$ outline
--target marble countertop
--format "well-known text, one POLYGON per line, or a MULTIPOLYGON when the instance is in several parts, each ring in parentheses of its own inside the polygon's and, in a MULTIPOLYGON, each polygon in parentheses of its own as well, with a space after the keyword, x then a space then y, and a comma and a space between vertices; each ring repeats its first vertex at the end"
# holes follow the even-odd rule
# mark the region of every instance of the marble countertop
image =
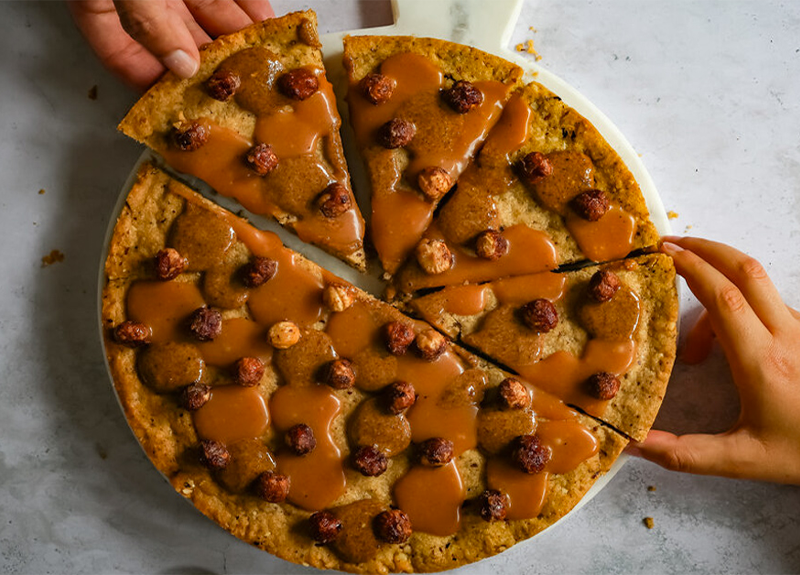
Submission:
MULTIPOLYGON (((3 78, 0 88, 0 226, 6 238, 0 245, 0 569, 7 573, 243 573, 311 573, 316 571, 280 561, 231 537, 177 496, 144 456, 125 422, 108 381, 97 334, 96 281, 105 228, 121 187, 142 149, 113 129, 136 97, 98 65, 72 24, 62 2, 0 2, 0 28, 5 46, 0 55, 3 78), (64 261, 43 267, 41 258, 56 249, 64 254, 64 261), (96 84, 97 100, 86 97, 96 84)), ((800 4, 794 2, 634 0, 526 0, 511 45, 533 39, 543 65, 580 91, 619 127, 643 158, 667 209, 675 212, 674 231, 712 238, 743 248, 765 264, 790 305, 800 308, 800 42, 800 4)), ((494 558, 458 570, 459 574, 554 572, 800 572, 800 488, 673 473, 633 458, 598 496, 577 513, 545 533, 494 558), (652 530, 642 525, 644 516, 655 520, 652 530)), ((737 401, 725 360, 717 349, 706 363, 693 367, 678 364, 656 427, 678 431, 722 431, 737 415, 737 401)), ((317 9, 323 32, 389 24, 393 18, 388 0, 306 2, 274 0, 277 14, 307 6, 317 9)), ((697 303, 684 289, 682 318, 687 326, 699 311, 697 303)))

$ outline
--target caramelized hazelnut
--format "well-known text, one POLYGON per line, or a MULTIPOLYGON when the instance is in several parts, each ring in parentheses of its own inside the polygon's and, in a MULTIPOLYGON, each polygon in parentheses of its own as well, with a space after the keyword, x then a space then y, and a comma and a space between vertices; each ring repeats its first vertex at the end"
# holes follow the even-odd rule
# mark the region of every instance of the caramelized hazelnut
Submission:
POLYGON ((430 361, 434 361, 440 357, 448 348, 448 341, 443 335, 434 329, 428 329, 418 334, 416 338, 416 347, 423 359, 430 361))
POLYGON ((344 358, 339 358, 328 363, 325 370, 325 382, 331 387, 335 389, 347 389, 353 387, 355 383, 355 373, 352 366, 352 362, 348 359, 344 358))
POLYGON ((345 284, 329 284, 325 289, 323 293, 323 301, 330 310, 336 312, 340 312, 344 311, 352 306, 356 299, 357 292, 353 286, 345 284))
POLYGON ((530 406, 531 400, 527 389, 523 383, 516 379, 509 377, 502 381, 498 389, 502 406, 506 409, 525 409, 530 406))
POLYGON ((597 189, 593 189, 582 193, 573 198, 571 205, 574 211, 581 217, 589 221, 598 221, 610 208, 610 203, 604 191, 597 189))
POLYGON ((320 212, 327 218, 334 218, 339 216, 350 210, 352 206, 351 197, 346 187, 337 181, 327 186, 320 196, 318 200, 320 212))
POLYGON ((141 347, 150 343, 151 331, 149 327, 144 324, 130 320, 126 320, 115 327, 113 331, 113 338, 116 343, 133 348, 141 347))
POLYGON ((436 467, 442 466, 450 462, 454 456, 454 445, 452 441, 439 437, 435 437, 422 442, 419 446, 419 453, 420 463, 425 466, 436 467))
POLYGON ((312 429, 308 425, 300 423, 293 426, 287 431, 285 437, 286 443, 295 454, 300 456, 305 455, 313 451, 316 447, 316 440, 312 429))
POLYGON ((234 94, 241 84, 241 77, 230 70, 219 69, 206 81, 206 89, 210 97, 223 102, 229 100, 234 94))
POLYGON ((618 276, 613 272, 606 270, 601 270, 593 274, 589 282, 589 295, 597 302, 602 303, 610 301, 621 287, 621 282, 618 276))
POLYGON ((353 455, 353 465, 363 476, 374 477, 381 475, 386 471, 388 464, 386 456, 375 446, 362 446, 353 455))
POLYGON ((483 95, 479 89, 471 82, 462 80, 457 82, 448 90, 442 91, 442 96, 446 103, 457 113, 464 114, 483 103, 483 95))
POLYGON ((155 261, 155 270, 158 280, 167 281, 174 279, 184 271, 188 263, 187 259, 182 256, 178 251, 172 248, 166 248, 161 250, 156 254, 155 261))
POLYGON ((271 345, 278 349, 288 349, 297 343, 301 337, 301 333, 299 327, 291 321, 283 321, 275 324, 268 330, 268 340, 271 345))
POLYGON ((279 77, 278 82, 278 89, 286 96, 295 100, 304 100, 312 96, 319 88, 319 81, 316 75, 306 68, 297 68, 286 73, 279 77))
POLYGON ((265 176, 274 170, 279 165, 279 159, 275 153, 271 145, 263 143, 252 146, 245 156, 245 162, 254 172, 261 176, 265 176))
POLYGON ((407 541, 410 537, 412 533, 412 527, 410 519, 406 513, 399 509, 390 509, 379 514, 375 517, 373 525, 377 538, 387 543, 394 544, 401 544, 407 541))
POLYGON ((535 474, 541 472, 550 459, 552 454, 550 449, 541 443, 538 436, 534 435, 523 435, 515 438, 512 445, 512 450, 511 457, 513 462, 522 470, 530 474, 535 474))
POLYGON ((554 305, 548 299, 537 299, 525 304, 520 310, 522 320, 530 329, 539 333, 547 333, 556 327, 558 323, 558 314, 554 305))
POLYGON ((519 175, 527 184, 534 185, 552 174, 553 170, 552 164, 541 152, 531 152, 522 158, 517 165, 519 175))
POLYGON ((340 520, 336 518, 333 514, 324 510, 315 513, 310 516, 309 521, 311 537, 318 543, 323 544, 328 544, 333 542, 338 538, 343 526, 340 520))
POLYGON ((414 404, 417 396, 414 388, 411 383, 404 381, 397 381, 385 387, 384 396, 388 411, 394 415, 398 415, 406 410, 414 404))
POLYGON ((479 498, 480 514, 482 519, 488 522, 497 521, 501 521, 505 519, 507 514, 507 497, 497 490, 490 490, 483 491, 479 498))
POLYGON ((193 383, 184 388, 181 394, 180 401, 181 405, 188 411, 195 411, 201 408, 211 397, 211 387, 205 384, 199 383, 193 383))
POLYGON ((277 262, 269 258, 256 256, 247 264, 241 269, 241 280, 244 285, 251 288, 259 287, 271 279, 277 271, 277 262))
POLYGON ((260 474, 256 479, 253 486, 257 495, 264 500, 271 503, 279 503, 283 501, 288 497, 290 486, 290 477, 272 471, 268 471, 260 474))
POLYGON ((189 319, 189 329, 197 340, 202 341, 210 341, 219 336, 222 330, 222 320, 221 313, 217 310, 203 306, 193 311, 189 319))
POLYGON ((495 261, 506 254, 509 248, 509 244, 507 239, 503 237, 501 233, 495 230, 490 229, 479 234, 476 240, 476 254, 480 257, 491 261, 495 261))
POLYGON ((412 122, 398 118, 394 118, 384 124, 378 129, 377 136, 377 140, 380 145, 387 149, 394 149, 406 146, 411 142, 416 133, 416 127, 412 122))
POLYGON ((384 331, 388 350, 392 355, 399 356, 404 355, 409 347, 413 342, 416 336, 411 326, 403 322, 397 321, 388 323, 384 327, 384 331))
POLYGON ((609 400, 615 397, 619 390, 621 385, 620 381, 614 374, 606 372, 598 372, 589 377, 587 381, 587 385, 590 393, 599 399, 604 400, 609 400))
POLYGON ((209 131, 206 126, 196 121, 190 122, 183 122, 173 128, 173 143, 179 150, 188 152, 195 151, 201 147, 207 142, 209 135, 209 131))
POLYGON ((259 358, 253 357, 242 357, 234 364, 234 378, 237 384, 246 387, 252 387, 258 384, 261 380, 265 372, 265 365, 259 358))
POLYGON ((374 73, 369 73, 359 82, 359 87, 362 93, 372 104, 377 105, 387 101, 391 98, 396 82, 391 78, 382 74, 374 73))
POLYGON ((418 175, 417 182, 419 188, 429 201, 437 201, 443 197, 451 188, 453 184, 452 179, 447 171, 442 168, 435 166, 430 166, 421 170, 418 175))
POLYGON ((416 259, 421 268, 429 275, 434 275, 442 273, 450 269, 454 263, 454 257, 444 240, 438 239, 423 239, 418 244, 415 250, 416 259))
POLYGON ((204 440, 200 442, 201 454, 201 462, 207 467, 211 469, 224 469, 230 462, 231 457, 229 452, 224 443, 213 440, 204 440))

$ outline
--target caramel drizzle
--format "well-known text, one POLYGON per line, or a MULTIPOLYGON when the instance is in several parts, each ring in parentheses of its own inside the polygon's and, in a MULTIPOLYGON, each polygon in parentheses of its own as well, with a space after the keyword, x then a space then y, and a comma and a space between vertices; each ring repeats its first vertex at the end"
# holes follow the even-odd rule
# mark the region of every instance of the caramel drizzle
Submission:
POLYGON ((410 518, 414 530, 439 536, 451 535, 459 530, 461 521, 461 506, 465 498, 465 488, 454 460, 446 465, 438 468, 414 466, 394 484, 394 495, 398 505, 410 518))
POLYGON ((192 283, 177 282, 139 281, 131 285, 126 297, 127 316, 132 320, 149 326, 151 331, 151 342, 186 341, 186 320, 193 311, 204 304, 203 296, 197 286, 192 283))
POLYGON ((223 321, 221 334, 212 341, 202 342, 197 344, 207 364, 223 368, 228 367, 242 357, 257 357, 267 364, 271 361, 273 349, 268 343, 264 326, 245 318, 232 318, 223 321))
POLYGON ((217 386, 211 390, 211 399, 192 415, 199 438, 219 441, 227 445, 231 445, 240 441, 261 437, 267 430, 269 423, 269 414, 266 403, 259 389, 255 387, 244 387, 236 385, 217 386))

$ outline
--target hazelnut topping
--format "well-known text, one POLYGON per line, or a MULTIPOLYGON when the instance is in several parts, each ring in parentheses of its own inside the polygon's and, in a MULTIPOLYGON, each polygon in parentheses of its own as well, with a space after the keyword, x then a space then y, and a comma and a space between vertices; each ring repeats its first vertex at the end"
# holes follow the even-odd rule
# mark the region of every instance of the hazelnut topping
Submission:
POLYGON ((228 70, 217 70, 206 82, 206 89, 210 97, 223 102, 229 100, 234 94, 241 84, 241 78, 233 72, 228 70))
POLYGON ((184 388, 180 397, 180 403, 187 411, 195 411, 201 408, 211 397, 211 387, 205 384, 199 383, 193 383, 184 388))
POLYGON ((412 384, 405 381, 397 381, 385 387, 384 395, 388 411, 394 415, 398 415, 406 410, 414 404, 416 400, 416 393, 412 384))
POLYGON ((352 306, 356 299, 356 289, 352 286, 344 284, 329 284, 325 289, 323 293, 323 301, 328 308, 334 312, 340 312, 344 311, 352 306))
POLYGON ((244 285, 251 288, 259 287, 271 279, 277 271, 277 262, 266 257, 256 256, 247 264, 241 269, 241 280, 244 285))
POLYGON ((373 525, 376 536, 381 540, 387 543, 394 544, 400 544, 406 542, 410 537, 412 533, 412 527, 410 519, 406 513, 399 509, 391 509, 381 513, 375 517, 373 525))
POLYGON ((399 356, 404 355, 409 347, 413 342, 416 336, 411 326, 402 322, 397 321, 388 323, 384 327, 384 331, 388 350, 392 355, 399 356))
POLYGON ((588 290, 591 298, 600 303, 609 302, 621 287, 621 282, 618 276, 612 271, 602 270, 594 273, 589 282, 588 290))
POLYGON ((550 449, 541 443, 538 436, 534 435, 523 435, 515 438, 512 447, 511 459, 520 469, 530 474, 535 474, 541 472, 550 459, 552 454, 550 449))
POLYGON ((189 319, 189 329, 197 340, 202 341, 210 341, 219 336, 222 331, 222 320, 221 313, 217 310, 203 306, 193 311, 189 319))
POLYGON ((362 446, 353 455, 353 465, 363 476, 373 477, 381 475, 386 471, 388 464, 386 456, 378 449, 374 446, 362 446))
POLYGON ((599 399, 604 400, 609 400, 615 397, 619 390, 621 385, 620 381, 614 374, 606 372, 598 372, 589 377, 587 381, 587 385, 590 393, 599 399))
POLYGON ((507 497, 497 490, 486 490, 479 496, 479 510, 481 518, 488 522, 497 521, 501 521, 505 519, 507 514, 507 497))
POLYGON ((312 514, 309 519, 310 531, 311 536, 317 543, 324 544, 328 544, 333 542, 338 538, 343 526, 341 522, 332 513, 323 510, 312 514))
POLYGON ((430 166, 421 170, 418 175, 417 179, 418 187, 429 201, 437 201, 443 197, 451 188, 453 184, 452 179, 447 171, 440 167, 434 166, 430 166))
POLYGON ((301 337, 301 333, 299 327, 291 321, 283 321, 275 324, 268 330, 268 340, 271 345, 278 349, 288 349, 297 343, 301 337))
POLYGON ((324 378, 326 383, 331 387, 335 389, 347 389, 353 387, 355 383, 355 373, 350 360, 345 358, 342 358, 331 361, 326 365, 324 378))
POLYGON ((418 244, 415 250, 416 260, 425 273, 432 275, 443 273, 451 268, 454 264, 454 257, 444 240, 438 239, 423 239, 418 244))
POLYGON ((597 189, 593 189, 582 193, 577 196, 572 200, 571 205, 574 211, 581 217, 589 221, 598 221, 610 208, 610 203, 604 191, 597 189))
POLYGON ((385 148, 390 149, 394 149, 406 146, 411 142, 416 133, 416 128, 414 124, 409 121, 398 118, 394 118, 384 124, 378 129, 377 136, 378 143, 385 148))
POLYGON ((285 500, 288 496, 291 482, 289 477, 272 471, 268 471, 260 474, 256 479, 253 486, 257 495, 264 500, 271 503, 279 503, 285 500))
POLYGON ((491 261, 495 261, 506 254, 509 248, 509 243, 507 239, 503 237, 501 233, 495 230, 490 229, 480 233, 476 239, 476 254, 480 257, 491 261))
POLYGON ((178 251, 172 248, 166 248, 161 250, 156 254, 155 261, 155 272, 158 279, 164 281, 168 281, 174 279, 183 272, 188 264, 187 259, 182 256, 178 251))
POLYGON ((231 456, 226 446, 221 442, 213 440, 204 440, 200 442, 201 454, 201 462, 207 467, 211 469, 224 469, 230 462, 231 456))
POLYGON ((319 88, 319 81, 316 75, 308 69, 302 68, 297 68, 282 75, 278 80, 278 89, 286 96, 295 100, 304 100, 312 96, 319 88))
POLYGON ((305 455, 313 451, 316 447, 316 440, 312 429, 308 425, 300 423, 293 426, 287 431, 285 437, 286 443, 295 454, 300 456, 305 455))
POLYGON ((318 199, 319 207, 322 214, 328 218, 334 218, 339 216, 351 209, 352 205, 351 198, 346 186, 338 182, 334 182, 326 187, 318 199))
POLYGON ((517 165, 519 175, 527 184, 534 185, 552 174, 553 167, 550 161, 541 152, 531 152, 522 158, 517 165))
POLYGON ((423 359, 430 361, 434 361, 440 357, 448 348, 448 341, 443 335, 434 329, 428 329, 418 334, 416 338, 416 347, 423 359))
POLYGON ((442 466, 450 462, 454 456, 454 445, 452 441, 439 437, 435 437, 422 442, 419 446, 419 453, 420 463, 425 466, 436 467, 442 466))
POLYGON ((209 135, 209 131, 207 127, 195 121, 190 122, 184 122, 174 127, 172 135, 174 144, 179 150, 188 152, 195 151, 201 147, 207 142, 209 135))
POLYGON ((265 372, 265 365, 259 358, 253 357, 242 357, 234 364, 234 378, 237 384, 246 387, 252 387, 258 384, 261 380, 265 372))
POLYGON ((150 343, 151 331, 149 327, 144 324, 130 320, 127 320, 116 326, 113 331, 113 338, 116 343, 133 348, 141 347, 150 343))
POLYGON ((254 172, 261 176, 265 176, 274 170, 279 165, 279 159, 275 153, 271 145, 262 143, 254 146, 249 150, 245 156, 245 162, 254 172))
POLYGON ((525 409, 529 407, 531 402, 530 396, 526 387, 517 379, 509 377, 502 381, 498 389, 501 402, 504 409, 525 409))
POLYGON ((393 79, 381 74, 375 73, 369 73, 359 82, 359 87, 362 93, 372 104, 377 105, 388 101, 391 97, 396 84, 393 79))
POLYGON ((479 89, 470 81, 458 81, 448 90, 442 91, 442 97, 451 108, 458 113, 464 114, 483 103, 483 95, 479 89))
POLYGON ((547 333, 556 327, 558 323, 558 315, 555 306, 548 299, 537 299, 525 304, 520 311, 522 319, 526 326, 532 330, 539 333, 547 333))

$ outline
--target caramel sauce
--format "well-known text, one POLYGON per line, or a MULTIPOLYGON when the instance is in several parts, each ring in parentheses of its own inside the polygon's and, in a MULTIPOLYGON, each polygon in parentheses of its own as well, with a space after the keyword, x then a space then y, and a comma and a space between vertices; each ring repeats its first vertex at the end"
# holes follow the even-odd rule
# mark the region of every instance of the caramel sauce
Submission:
POLYGON ((505 458, 497 457, 491 457, 487 464, 487 482, 490 488, 498 490, 508 497, 507 520, 531 519, 538 516, 544 504, 548 486, 548 475, 546 471, 536 474, 529 474, 511 465, 505 458))
POLYGON ((243 318, 232 318, 223 321, 221 334, 212 341, 198 343, 197 346, 201 352, 206 363, 218 367, 228 367, 242 357, 256 357, 267 363, 272 359, 273 349, 267 341, 265 327, 253 321, 243 318))
POLYGON ((234 230, 223 220, 195 205, 189 203, 172 225, 168 244, 175 248, 182 256, 188 259, 187 271, 204 271, 219 265, 224 259, 226 254, 233 244, 235 239, 234 230))
POLYGON ((348 428, 348 432, 352 442, 357 446, 368 446, 373 445, 388 457, 393 457, 408 448, 411 440, 411 432, 409 422, 403 414, 395 415, 389 413, 377 398, 371 398, 362 402, 351 417, 348 428))
POLYGON ((478 440, 481 448, 489 454, 497 454, 506 450, 511 442, 518 436, 531 434, 535 432, 537 425, 534 412, 530 409, 500 410, 482 409, 478 416, 478 440))
POLYGON ((373 243, 387 273, 393 273, 413 250, 420 238, 431 223, 435 205, 420 197, 416 192, 405 190, 388 190, 374 189, 372 197, 372 215, 371 226, 373 243))
POLYGON ((508 101, 497 124, 489 134, 479 156, 480 162, 483 166, 488 159, 502 159, 504 164, 508 163, 512 154, 522 147, 528 136, 528 128, 531 111, 528 105, 518 94, 514 94, 508 101))
POLYGON ((150 327, 152 336, 150 340, 154 343, 185 340, 188 329, 185 323, 189 315, 196 309, 205 303, 200 291, 194 284, 181 282, 139 281, 132 284, 126 296, 127 315, 131 320, 142 323, 150 327))
POLYGON ((262 116, 271 113, 278 106, 288 104, 289 100, 273 87, 277 78, 285 69, 276 54, 263 47, 252 47, 235 53, 224 60, 217 69, 228 71, 240 77, 242 81, 234 96, 236 103, 257 116, 262 116))
POLYGON ((394 492, 396 503, 410 518, 414 531, 440 536, 447 536, 456 533, 460 526, 460 518, 461 506, 465 497, 465 489, 455 462, 451 461, 448 465, 436 468, 417 466, 413 467, 395 483, 394 492))
POLYGON ((630 288, 622 287, 610 301, 602 303, 587 300, 582 302, 578 311, 580 323, 594 338, 611 341, 625 341, 630 339, 636 331, 639 324, 641 303, 639 298, 630 288))
POLYGON ((381 544, 375 536, 372 524, 376 516, 384 510, 382 505, 374 499, 364 499, 330 510, 342 523, 342 530, 333 545, 336 552, 346 561, 353 563, 362 563, 369 560, 375 556, 381 548, 381 544))
POLYGON ((226 444, 233 444, 240 441, 261 437, 266 431, 269 423, 269 414, 266 403, 259 389, 255 387, 244 387, 236 385, 228 385, 212 388, 211 397, 200 409, 193 413, 193 421, 199 437, 203 439, 219 441, 226 444))
POLYGON ((544 273, 521 276, 499 280, 488 285, 501 304, 523 304, 534 299, 543 298, 553 301, 559 300, 563 296, 566 285, 566 275, 549 272, 544 273))
POLYGON ((355 356, 362 350, 375 343, 379 323, 374 318, 367 303, 357 302, 346 310, 331 314, 326 327, 326 332, 333 342, 334 347, 341 356, 351 358, 355 356))
POLYGON ((583 153, 572 151, 557 151, 545 155, 552 165, 552 174, 531 187, 541 204, 548 209, 565 217, 569 212, 569 202, 579 194, 585 191, 595 187, 594 167, 590 158, 583 153))
POLYGON ((628 255, 633 248, 633 243, 637 227, 635 218, 630 214, 619 207, 612 205, 608 212, 598 220, 593 222, 588 221, 572 213, 568 214, 565 220, 567 228, 574 238, 584 255, 591 260, 599 262, 622 258, 628 255))
POLYGON ((461 335, 464 342, 514 369, 519 370, 521 366, 531 365, 539 359, 541 352, 542 336, 522 324, 517 318, 518 306, 506 304, 495 309, 484 317, 478 331, 461 335))
POLYGON ((544 421, 540 422, 536 433, 544 445, 551 447, 552 457, 545 467, 545 471, 557 474, 562 474, 574 470, 584 461, 598 453, 599 449, 598 441, 591 431, 576 421, 560 421, 544 421))
POLYGON ((486 306, 486 294, 487 288, 483 285, 467 285, 463 286, 453 286, 446 288, 444 308, 446 312, 458 315, 475 315, 483 312, 486 306))

